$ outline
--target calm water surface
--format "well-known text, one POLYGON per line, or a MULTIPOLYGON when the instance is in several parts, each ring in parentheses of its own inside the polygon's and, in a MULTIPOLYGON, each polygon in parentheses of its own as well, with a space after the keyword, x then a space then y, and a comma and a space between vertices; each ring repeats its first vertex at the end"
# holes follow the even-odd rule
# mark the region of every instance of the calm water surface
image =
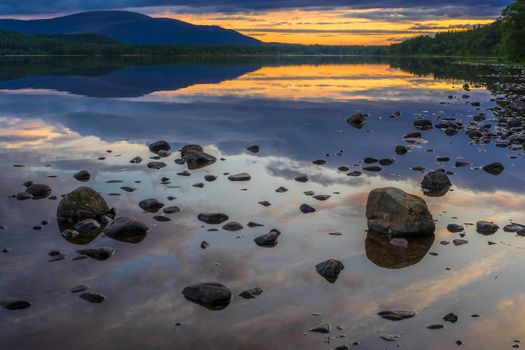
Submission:
POLYGON ((332 349, 345 343, 356 349, 397 348, 396 342, 382 341, 380 333, 400 334, 397 344, 404 349, 452 349, 460 339, 465 349, 506 349, 525 336, 522 323, 525 318, 525 240, 501 229, 492 236, 479 235, 473 226, 466 226, 467 245, 439 244, 460 237, 445 230, 448 224, 490 220, 502 227, 512 221, 525 223, 525 186, 523 150, 511 150, 488 144, 473 144, 463 131, 451 137, 436 129, 422 132, 425 139, 406 155, 396 156, 394 149, 413 128, 412 121, 422 116, 435 122, 448 116, 468 123, 481 111, 494 126, 493 111, 500 93, 493 84, 500 79, 491 67, 424 62, 405 63, 354 61, 349 62, 246 64, 107 64, 98 61, 92 70, 85 62, 48 64, 10 61, 0 73, 0 226, 0 249, 11 248, 8 253, 0 253, 0 299, 27 299, 33 306, 19 311, 0 309, 1 349, 332 349), (87 185, 99 191, 120 216, 134 217, 152 227, 145 240, 137 244, 122 243, 101 235, 84 247, 63 240, 55 219, 58 199, 18 201, 8 196, 24 190, 23 181, 49 184, 58 198, 81 185, 72 175, 83 168, 93 174, 87 185), (385 240, 367 237, 365 211, 367 194, 376 187, 395 186, 420 196, 422 173, 409 169, 416 165, 450 170, 454 190, 439 198, 425 197, 437 224, 436 236, 398 249, 385 240), (169 165, 159 171, 145 167, 151 154, 146 144, 163 138, 176 150, 186 144, 199 144, 222 161, 183 176, 176 175, 187 168, 174 162, 179 152, 163 160, 169 165), (220 311, 210 311, 185 299, 180 293, 185 286, 203 282, 221 282, 235 294, 230 306, 220 311), (246 226, 238 232, 214 231, 196 219, 199 212, 220 211, 246 226), (138 202, 149 197, 182 208, 167 222, 158 222, 138 207, 138 202), (359 171, 364 157, 396 157, 396 162, 381 172, 352 177, 337 169, 342 165, 359 171), (332 257, 346 265, 338 280, 331 285, 315 271, 315 265, 332 257), (73 261, 77 248, 112 246, 116 254, 104 262, 91 259, 73 261), (92 305, 69 291, 81 283, 107 296, 106 302, 92 305), (273 227, 283 231, 277 247, 259 248, 252 239, 273 227), (397 322, 386 321, 375 314, 386 309, 415 310, 415 318, 397 322), (358 131, 344 121, 355 112, 371 113, 364 127, 358 131), (494 161, 503 162, 506 171, 495 177, 475 168, 494 161), (426 329, 451 311, 459 316, 459 321, 439 330, 426 329), (253 177, 250 182, 232 183, 223 173, 249 172, 253 177), (249 301, 236 296, 243 290, 259 286, 265 293, 249 301), (333 325, 330 335, 310 333, 308 329, 325 321, 333 325), (68 255, 63 261, 49 262, 48 253, 57 248, 68 255), (314 214, 302 214, 298 209, 303 202, 318 209, 314 214), (303 194, 307 191, 332 196, 324 202, 303 194), (464 99, 464 81, 479 83, 464 99), (196 189, 207 173, 219 178, 196 189), (454 168, 455 160, 471 161, 472 167, 454 168), (311 178, 307 183, 296 182, 293 177, 305 173, 311 178), (255 155, 245 149, 254 143, 262 149, 255 155), (146 159, 141 165, 128 163, 135 155, 146 159), (41 231, 32 229, 43 220, 50 221, 41 231), (312 165, 314 159, 327 159, 327 165, 312 165), (247 228, 249 221, 261 223, 265 227, 247 228), (450 162, 435 162, 438 156, 450 156, 450 162), (122 191, 121 186, 137 187, 134 193, 122 191), (206 250, 199 248, 203 239, 211 244, 206 250), (161 177, 170 177, 171 184, 161 184, 161 177), (289 192, 274 192, 283 185, 289 192), (267 208, 257 202, 270 201, 267 208), (480 108, 469 104, 479 100, 480 108))

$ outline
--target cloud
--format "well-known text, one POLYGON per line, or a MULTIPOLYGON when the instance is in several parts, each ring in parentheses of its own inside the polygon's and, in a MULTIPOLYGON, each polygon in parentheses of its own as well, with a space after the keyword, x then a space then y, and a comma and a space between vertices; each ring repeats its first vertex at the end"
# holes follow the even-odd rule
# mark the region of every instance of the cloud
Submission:
POLYGON ((70 12, 86 10, 132 8, 154 7, 161 6, 171 6, 185 8, 189 11, 204 12, 231 12, 262 11, 278 9, 319 7, 326 8, 344 7, 358 9, 419 9, 424 8, 437 14, 454 17, 458 15, 476 16, 481 13, 493 16, 498 15, 501 9, 512 1, 506 0, 465 0, 457 1, 451 6, 450 1, 440 0, 431 1, 399 0, 390 1, 382 0, 373 1, 363 0, 352 1, 351 5, 345 0, 272 0, 267 1, 259 0, 131 0, 56 0, 51 3, 46 0, 30 0, 22 2, 17 0, 4 0, 0 5, 0 13, 5 15, 12 14, 28 14, 70 12), (440 11, 447 9, 445 13, 440 11))

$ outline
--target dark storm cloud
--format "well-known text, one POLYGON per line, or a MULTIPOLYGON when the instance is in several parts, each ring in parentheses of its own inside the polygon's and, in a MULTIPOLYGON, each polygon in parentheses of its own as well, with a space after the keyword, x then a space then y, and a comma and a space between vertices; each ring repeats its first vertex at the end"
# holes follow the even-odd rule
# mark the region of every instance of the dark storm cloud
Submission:
POLYGON ((374 1, 362 0, 349 1, 345 0, 242 0, 56 0, 52 2, 45 0, 29 0, 25 1, 13 0, 3 0, 0 4, 0 14, 4 15, 13 14, 30 14, 79 11, 84 10, 131 8, 162 6, 181 6, 198 11, 240 12, 247 11, 260 11, 287 8, 330 7, 349 7, 359 9, 392 8, 410 9, 415 8, 434 8, 438 13, 442 7, 450 7, 449 13, 443 15, 454 16, 454 8, 462 8, 468 15, 473 17, 480 14, 498 15, 501 8, 509 4, 511 0, 463 0, 454 2, 442 0, 378 0, 374 1))

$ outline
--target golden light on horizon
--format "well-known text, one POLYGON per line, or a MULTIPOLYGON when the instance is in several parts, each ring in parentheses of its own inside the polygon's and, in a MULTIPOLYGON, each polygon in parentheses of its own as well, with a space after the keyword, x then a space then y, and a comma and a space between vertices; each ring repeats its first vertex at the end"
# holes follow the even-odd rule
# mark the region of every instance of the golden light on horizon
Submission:
POLYGON ((217 25, 228 29, 232 29, 267 43, 272 42, 306 44, 339 45, 386 45, 419 35, 430 34, 451 29, 460 29, 475 25, 492 23, 492 19, 480 19, 464 18, 412 21, 400 21, 394 14, 390 17, 379 19, 364 18, 375 10, 354 10, 343 8, 329 10, 299 9, 276 10, 243 14, 205 13, 179 13, 175 11, 166 10, 149 14, 150 16, 172 18, 200 25, 217 25))
MULTIPOLYGON (((334 64, 328 65, 267 66, 243 75, 235 79, 212 84, 197 84, 181 89, 169 91, 158 91, 148 95, 152 97, 167 98, 181 96, 236 96, 278 99, 307 100, 312 101, 321 100, 344 100, 367 99, 369 94, 374 91, 396 87, 400 93, 424 88, 433 91, 450 89, 452 83, 441 80, 437 80, 430 76, 417 76, 391 67, 387 64, 334 64)), ((395 94, 381 97, 385 99, 397 99, 395 94)))

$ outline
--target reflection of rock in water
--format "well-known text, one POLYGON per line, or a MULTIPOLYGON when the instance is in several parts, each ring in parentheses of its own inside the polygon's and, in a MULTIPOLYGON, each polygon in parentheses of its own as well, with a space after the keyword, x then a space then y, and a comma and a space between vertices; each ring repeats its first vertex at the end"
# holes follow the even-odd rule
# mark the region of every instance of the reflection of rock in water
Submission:
POLYGON ((65 239, 71 243, 78 244, 87 244, 94 240, 104 229, 108 221, 107 215, 111 215, 109 207, 103 197, 96 191, 88 187, 80 187, 69 193, 63 197, 58 206, 57 213, 57 221, 61 233, 67 230, 75 230, 75 225, 80 221, 87 219, 94 219, 100 224, 100 228, 96 230, 80 231, 78 234, 62 235, 65 239))
POLYGON ((378 233, 369 232, 365 242, 365 249, 367 258, 378 266, 390 269, 398 269, 407 267, 418 263, 426 254, 432 245, 435 237, 433 234, 422 237, 412 238, 407 237, 408 247, 401 247, 395 246, 390 243, 390 239, 385 236, 378 233))

